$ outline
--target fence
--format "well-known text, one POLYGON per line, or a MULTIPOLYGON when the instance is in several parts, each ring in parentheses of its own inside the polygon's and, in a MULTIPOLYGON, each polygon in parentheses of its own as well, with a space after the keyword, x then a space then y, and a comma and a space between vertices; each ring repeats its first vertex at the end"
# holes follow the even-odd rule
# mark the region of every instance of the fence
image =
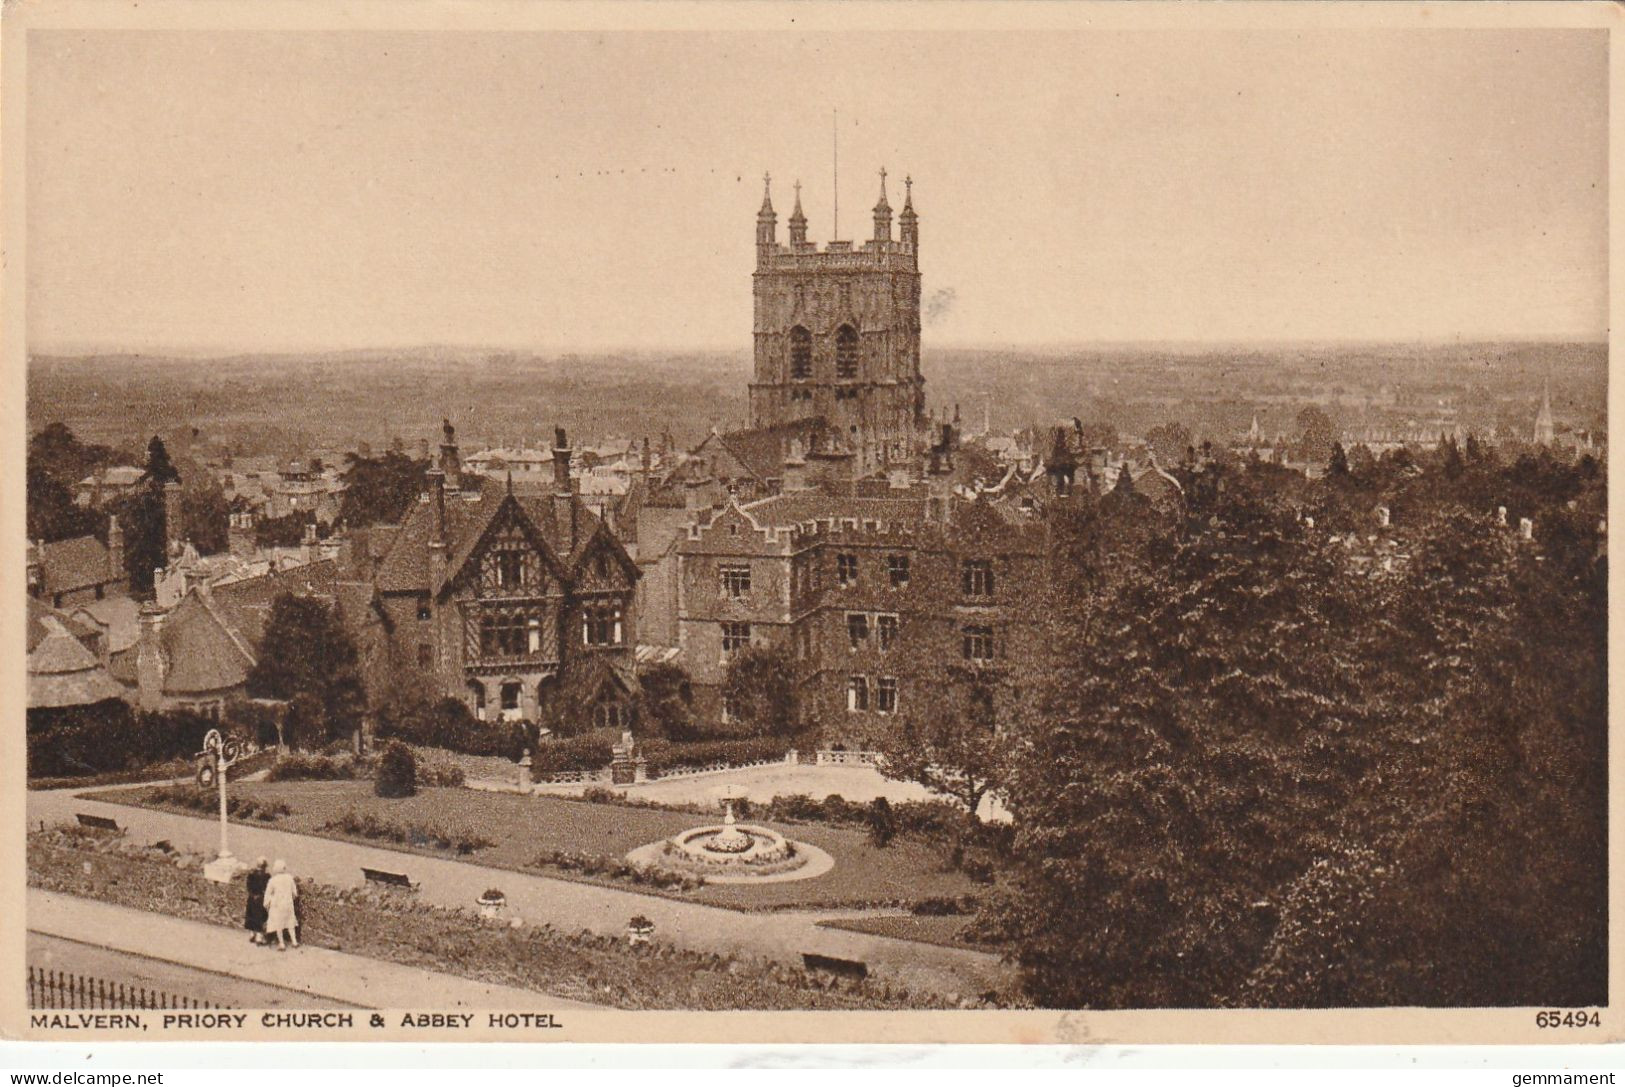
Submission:
POLYGON ((134 1010, 211 1009, 223 1006, 160 990, 58 970, 49 970, 29 965, 28 970, 28 1007, 40 1009, 87 1010, 134 1010))
POLYGON ((883 757, 879 752, 818 750, 816 754, 816 765, 877 766, 883 757))

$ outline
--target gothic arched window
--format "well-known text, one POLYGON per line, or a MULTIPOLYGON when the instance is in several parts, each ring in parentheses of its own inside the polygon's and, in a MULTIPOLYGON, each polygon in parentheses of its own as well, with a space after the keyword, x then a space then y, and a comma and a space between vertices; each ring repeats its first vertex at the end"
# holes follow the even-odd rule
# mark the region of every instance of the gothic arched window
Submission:
POLYGON ((790 367, 792 379, 803 380, 812 377, 812 336, 807 328, 797 325, 790 331, 790 367))
POLYGON ((851 379, 858 377, 858 333, 849 325, 842 325, 836 332, 836 376, 840 379, 851 379))

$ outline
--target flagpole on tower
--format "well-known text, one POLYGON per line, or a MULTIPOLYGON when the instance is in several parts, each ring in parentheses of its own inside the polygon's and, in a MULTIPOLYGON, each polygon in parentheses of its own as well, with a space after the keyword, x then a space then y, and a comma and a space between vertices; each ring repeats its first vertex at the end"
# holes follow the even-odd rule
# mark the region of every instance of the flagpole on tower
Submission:
POLYGON ((838 109, 832 112, 832 148, 833 170, 833 186, 834 192, 833 199, 834 219, 832 241, 839 238, 838 166, 838 109))

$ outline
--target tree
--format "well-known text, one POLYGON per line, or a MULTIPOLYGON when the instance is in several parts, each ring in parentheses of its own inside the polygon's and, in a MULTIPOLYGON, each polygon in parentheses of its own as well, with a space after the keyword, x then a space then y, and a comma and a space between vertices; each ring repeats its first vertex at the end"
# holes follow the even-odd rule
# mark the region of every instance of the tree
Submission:
POLYGON ((1331 454, 1337 435, 1336 429, 1330 418, 1318 406, 1310 405, 1302 409, 1297 416, 1299 435, 1297 450, 1300 459, 1312 462, 1325 462, 1331 454))
POLYGON ((183 488, 181 496, 181 509, 187 537, 200 554, 217 554, 228 549, 230 508, 223 491, 214 480, 206 478, 200 486, 183 488))
POLYGON ((796 699, 792 679, 794 662, 782 647, 749 646, 734 653, 728 663, 722 687, 722 697, 730 718, 751 735, 793 734, 798 724, 796 699))
POLYGON ((258 651, 258 658, 246 681, 250 697, 290 699, 290 720, 303 720, 319 713, 320 725, 313 730, 311 722, 296 730, 295 743, 311 747, 315 731, 323 742, 348 736, 358 728, 366 702, 356 646, 333 606, 317 598, 284 593, 274 601, 258 651))
POLYGON ((670 740, 682 741, 696 738, 696 723, 692 707, 693 694, 689 674, 678 664, 667 662, 650 666, 640 674, 640 718, 652 733, 670 740))
POLYGON ((346 485, 340 507, 339 518, 347 525, 358 527, 379 523, 398 523, 424 488, 428 462, 409 458, 399 452, 389 451, 378 457, 365 457, 355 453, 348 454, 343 478, 346 485))
POLYGON ((257 546, 264 548, 295 547, 303 541, 307 527, 317 525, 319 535, 325 535, 314 513, 307 511, 294 511, 280 517, 260 519, 255 525, 255 541, 257 546))
POLYGON ((1348 476, 1350 471, 1347 455, 1342 444, 1338 442, 1333 444, 1326 475, 1340 479, 1348 476))
POLYGON ((1168 422, 1152 428, 1145 436, 1145 440, 1158 462, 1165 467, 1175 465, 1185 458, 1187 451, 1192 445, 1192 438, 1189 429, 1177 422, 1168 422))

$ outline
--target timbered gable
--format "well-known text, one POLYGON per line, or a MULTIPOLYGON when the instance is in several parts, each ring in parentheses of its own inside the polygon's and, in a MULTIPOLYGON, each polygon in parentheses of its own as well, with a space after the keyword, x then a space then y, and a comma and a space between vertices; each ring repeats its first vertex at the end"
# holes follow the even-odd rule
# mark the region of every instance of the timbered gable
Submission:
POLYGON ((470 587, 480 598, 526 598, 561 595, 564 570, 557 557, 542 535, 525 515, 520 505, 509 496, 503 498, 491 518, 475 538, 462 548, 445 584, 445 592, 470 587))
POLYGON ((582 549, 576 565, 573 581, 575 590, 582 594, 617 593, 631 593, 638 574, 636 566, 624 549, 609 531, 601 525, 582 549))

